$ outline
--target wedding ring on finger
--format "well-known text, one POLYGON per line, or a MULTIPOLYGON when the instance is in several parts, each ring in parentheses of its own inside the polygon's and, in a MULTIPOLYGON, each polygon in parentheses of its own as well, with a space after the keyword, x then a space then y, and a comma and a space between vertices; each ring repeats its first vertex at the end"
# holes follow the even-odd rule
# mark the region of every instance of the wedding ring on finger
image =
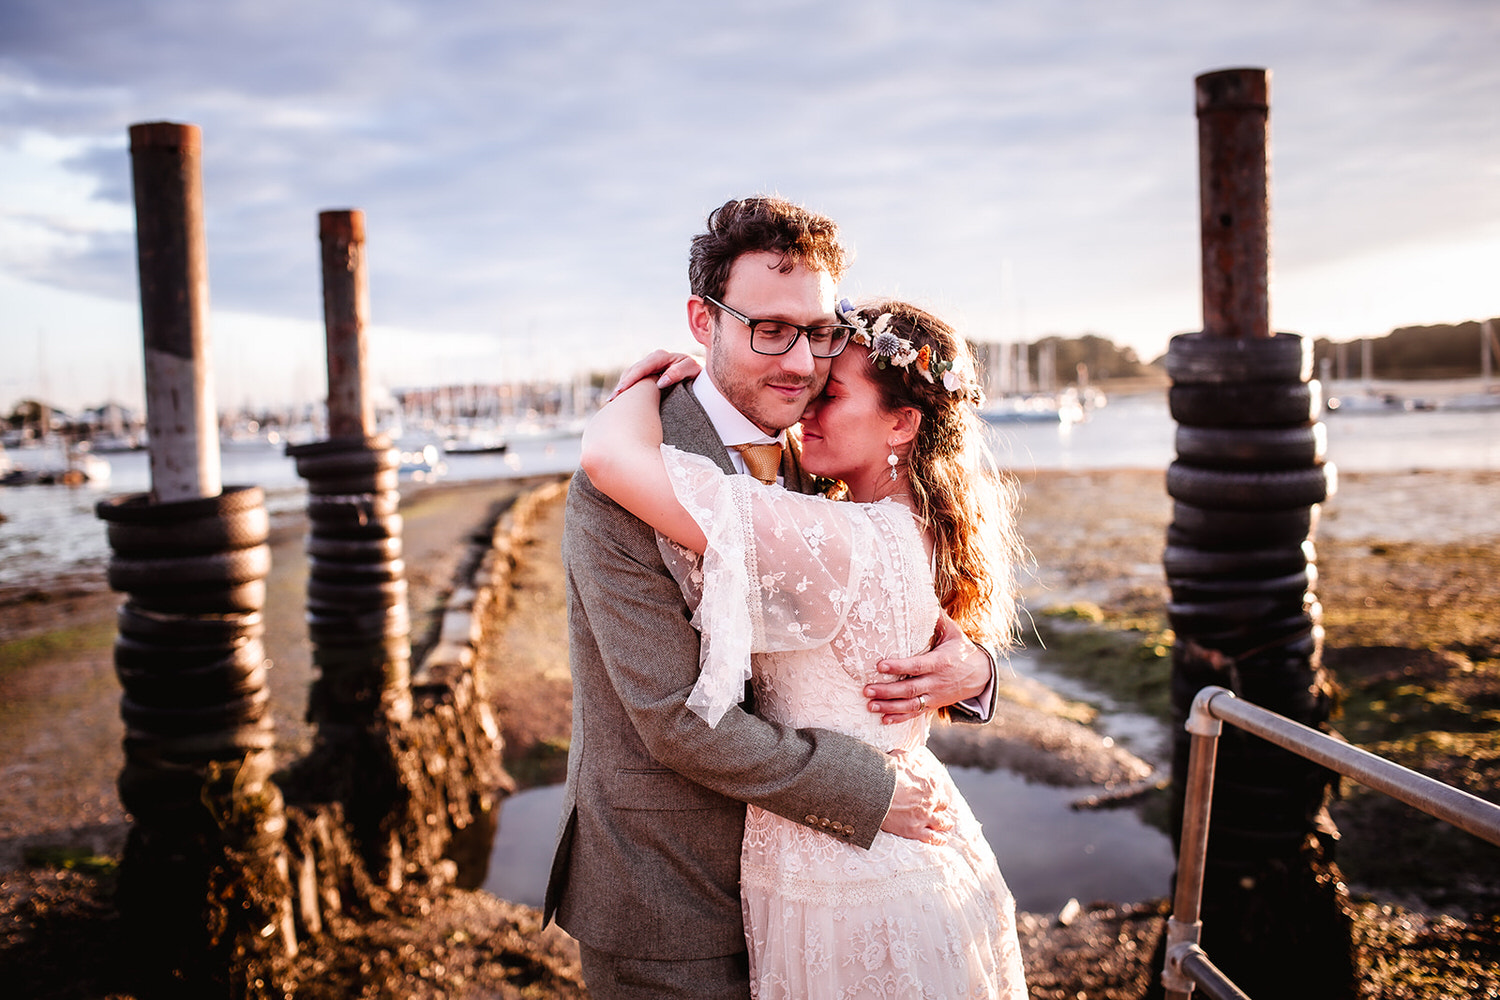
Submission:
POLYGON ((924 693, 919 695, 918 699, 919 710, 925 711, 927 707, 927 695, 924 693))

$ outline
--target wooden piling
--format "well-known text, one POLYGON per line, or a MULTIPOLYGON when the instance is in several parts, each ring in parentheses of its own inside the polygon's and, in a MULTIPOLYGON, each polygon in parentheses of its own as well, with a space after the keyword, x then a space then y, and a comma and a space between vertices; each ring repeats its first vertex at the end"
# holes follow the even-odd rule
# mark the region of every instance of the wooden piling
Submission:
POLYGON ((222 491, 216 402, 209 371, 208 288, 201 177, 201 135, 198 126, 165 122, 133 124, 129 129, 137 223, 138 264, 144 338, 144 369, 153 499, 165 503, 216 496, 222 491))

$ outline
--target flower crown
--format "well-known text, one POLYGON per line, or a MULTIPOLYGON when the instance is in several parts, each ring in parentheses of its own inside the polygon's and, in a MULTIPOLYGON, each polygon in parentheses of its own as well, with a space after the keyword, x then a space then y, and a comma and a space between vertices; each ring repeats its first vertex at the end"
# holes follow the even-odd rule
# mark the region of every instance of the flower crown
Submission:
POLYGON ((882 370, 891 365, 905 368, 915 363, 916 371, 927 381, 934 384, 938 379, 949 393, 961 393, 976 407, 984 404, 984 396, 968 357, 934 360, 930 346, 914 347, 911 341, 902 338, 888 329, 893 318, 893 313, 883 312, 872 321, 853 308, 846 297, 839 302, 838 311, 841 320, 855 327, 851 338, 854 343, 870 348, 869 360, 882 370))

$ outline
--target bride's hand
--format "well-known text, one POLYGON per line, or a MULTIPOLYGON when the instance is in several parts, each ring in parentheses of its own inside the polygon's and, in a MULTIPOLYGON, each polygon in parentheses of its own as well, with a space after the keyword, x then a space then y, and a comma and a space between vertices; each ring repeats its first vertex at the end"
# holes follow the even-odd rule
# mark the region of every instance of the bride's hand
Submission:
POLYGON ((930 767, 923 766, 926 755, 911 756, 898 749, 890 754, 896 761, 896 787, 892 802, 881 828, 884 832, 934 845, 947 844, 946 832, 953 830, 950 786, 930 767))
POLYGON ((609 398, 613 399, 630 386, 649 377, 654 377, 658 388, 663 389, 681 381, 696 377, 703 369, 703 358, 689 354, 658 349, 652 352, 626 369, 622 374, 609 398))

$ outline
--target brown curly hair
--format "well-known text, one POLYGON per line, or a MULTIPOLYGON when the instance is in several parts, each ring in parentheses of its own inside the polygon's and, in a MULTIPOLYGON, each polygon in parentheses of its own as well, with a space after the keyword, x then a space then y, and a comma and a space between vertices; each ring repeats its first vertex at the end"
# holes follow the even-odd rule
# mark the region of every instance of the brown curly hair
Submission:
POLYGON ((767 196, 728 201, 707 216, 707 231, 692 238, 689 263, 690 290, 693 295, 722 298, 734 261, 746 253, 769 252, 782 255, 780 270, 787 274, 799 262, 811 269, 826 271, 836 282, 845 272, 852 254, 842 245, 837 225, 830 219, 780 198, 767 196))
MULTIPOLYGON (((1018 620, 1017 577, 1023 551, 1016 525, 1017 492, 1013 478, 998 469, 982 435, 978 414, 965 392, 949 392, 940 380, 928 381, 914 365, 870 366, 869 373, 887 412, 914 406, 922 417, 906 461, 916 512, 936 534, 936 589, 945 611, 972 637, 1008 649, 1017 642, 1018 620)), ((862 306, 858 311, 870 327, 882 313, 892 314, 887 330, 911 342, 917 350, 927 346, 935 359, 965 359, 971 371, 976 370, 969 344, 943 321, 910 303, 888 300, 862 306)), ((847 350, 863 350, 852 343, 847 350)))

